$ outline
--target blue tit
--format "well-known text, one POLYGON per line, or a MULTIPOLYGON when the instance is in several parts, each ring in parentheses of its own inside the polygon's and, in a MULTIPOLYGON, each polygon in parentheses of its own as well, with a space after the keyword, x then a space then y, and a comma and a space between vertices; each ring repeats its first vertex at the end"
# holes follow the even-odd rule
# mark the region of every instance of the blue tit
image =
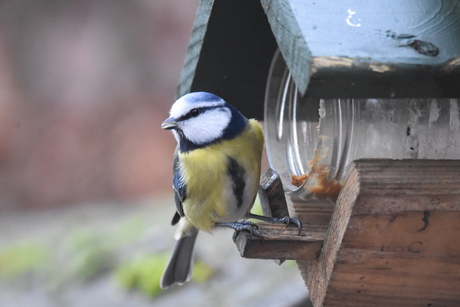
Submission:
POLYGON ((253 235, 261 237, 256 224, 242 219, 255 218, 268 221, 300 224, 297 219, 276 219, 256 216, 250 213, 258 190, 261 167, 261 157, 264 144, 263 130, 261 124, 253 119, 248 119, 232 106, 216 95, 205 92, 195 92, 184 95, 173 104, 170 111, 170 117, 163 122, 161 127, 172 131, 178 144, 174 153, 173 172, 173 187, 177 213, 173 217, 172 224, 180 223, 175 236, 176 242, 172 255, 163 274, 160 284, 163 289, 175 284, 182 284, 190 279, 193 266, 194 246, 199 230, 210 233, 217 227, 233 228, 236 232, 247 231, 253 235))

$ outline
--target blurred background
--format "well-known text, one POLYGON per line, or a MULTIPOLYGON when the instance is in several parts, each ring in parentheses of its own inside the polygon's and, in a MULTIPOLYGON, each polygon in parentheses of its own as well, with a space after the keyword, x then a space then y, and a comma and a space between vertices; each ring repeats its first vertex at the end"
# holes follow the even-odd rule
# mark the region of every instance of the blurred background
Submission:
POLYGON ((215 303, 220 306, 294 306, 308 295, 296 266, 288 263, 280 267, 269 261, 248 260, 240 258, 228 231, 211 236, 204 234, 198 238, 196 276, 189 286, 179 287, 160 293, 158 280, 173 244, 173 228, 169 226, 174 210, 171 191, 171 160, 175 141, 169 132, 159 129, 173 101, 199 0, 126 0, 96 1, 17 0, 0 2, 0 306, 169 306, 177 304, 192 306, 215 303))
POLYGON ((173 101, 198 2, 194 1, 85 1, 24 0, 20 1, 3 1, 0 10, 0 210, 53 207, 100 199, 119 199, 128 200, 166 191, 170 184, 170 166, 157 161, 166 161, 175 143, 169 134, 159 128, 173 101))

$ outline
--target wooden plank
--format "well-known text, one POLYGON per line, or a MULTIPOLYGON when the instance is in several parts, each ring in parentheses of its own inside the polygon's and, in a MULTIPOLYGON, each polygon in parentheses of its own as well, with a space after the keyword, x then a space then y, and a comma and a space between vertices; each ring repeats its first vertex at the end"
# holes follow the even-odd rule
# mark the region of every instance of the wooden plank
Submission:
POLYGON ((334 204, 328 200, 319 200, 313 199, 305 201, 298 200, 287 197, 288 210, 292 216, 296 216, 302 221, 307 223, 322 224, 326 227, 329 225, 334 208, 334 204))
MULTIPOLYGON (((369 299, 378 297, 385 302, 386 306, 426 306, 430 304, 437 306, 458 306, 460 301, 459 293, 460 285, 460 247, 458 235, 460 228, 460 212, 444 211, 440 212, 432 212, 429 218, 423 221, 425 215, 421 212, 406 212, 398 217, 387 215, 377 217, 359 216, 352 218, 353 223, 345 235, 342 246, 337 257, 332 278, 335 281, 329 284, 324 306, 337 306, 338 303, 347 302, 348 306, 369 306, 369 299), (364 236, 362 229, 366 229, 364 236), (354 299, 348 298, 350 294, 354 299)), ((383 301, 378 301, 380 307, 383 301)))
POLYGON ((330 224, 322 249, 320 256, 309 285, 310 295, 313 305, 316 307, 322 306, 325 298, 327 289, 330 282, 337 254, 351 214, 352 205, 356 201, 359 191, 359 187, 358 174, 354 163, 350 168, 346 182, 339 196, 336 207, 332 215, 330 224))
POLYGON ((303 260, 297 259, 296 262, 298 266, 301 273, 301 275, 304 281, 307 288, 309 287, 313 274, 314 270, 316 267, 317 263, 317 259, 311 260, 303 260))
MULTIPOLYGON (((280 265, 284 260, 295 259, 300 259, 304 261, 312 260, 316 262, 327 230, 327 223, 317 223, 314 221, 303 221, 303 228, 300 235, 296 226, 292 225, 288 227, 282 224, 258 223, 259 230, 264 238, 264 242, 259 238, 257 238, 244 232, 240 232, 236 240, 236 244, 241 256, 246 258, 269 259, 277 260, 280 265)), ((296 216, 294 215, 289 215, 285 195, 279 175, 270 168, 261 178, 259 190, 259 196, 264 214, 265 216, 281 218, 287 216, 296 216)))
MULTIPOLYGON (((331 219, 332 213, 334 208, 334 204, 327 200, 317 200, 313 199, 306 201, 302 201, 288 197, 287 198, 288 208, 291 215, 294 215, 302 221, 306 225, 313 224, 322 229, 326 232, 331 219)), ((296 261, 307 288, 310 283, 313 273, 317 263, 318 258, 313 259, 297 259, 296 261)))
MULTIPOLYGON (((282 218, 286 216, 290 216, 288 211, 286 199, 281 179, 278 173, 276 173, 273 169, 269 168, 261 177, 258 192, 259 197, 262 209, 263 215, 269 217, 282 218)), ((281 265, 285 260, 283 257, 278 259, 273 259, 277 265, 281 265)), ((244 244, 242 243, 238 246, 242 247, 240 251, 243 256, 247 240, 244 244)), ((275 255, 271 255, 270 257, 275 257, 275 255)))
POLYGON ((370 5, 364 0, 344 1, 325 0, 319 1, 291 0, 261 0, 262 4, 279 47, 295 83, 302 95, 320 99, 349 97, 358 98, 378 97, 383 98, 441 98, 459 97, 459 82, 460 67, 458 59, 460 44, 457 39, 457 29, 460 25, 460 20, 455 17, 460 5, 459 1, 452 1, 445 5, 432 1, 425 2, 423 6, 414 1, 385 0, 370 5), (442 31, 444 35, 430 35, 429 31, 442 31), (437 12, 436 16, 429 14, 430 10, 437 12), (422 20, 426 27, 418 27, 422 20))
POLYGON ((289 215, 286 199, 283 188, 281 180, 278 174, 270 168, 261 176, 258 193, 262 208, 263 214, 265 216, 271 217, 282 218, 289 215))
POLYGON ((310 285, 310 295, 315 306, 460 306, 460 300, 460 215, 460 161, 432 160, 358 160, 352 165, 336 206, 323 248, 310 285))
POLYGON ((318 259, 322 244, 324 240, 326 229, 323 225, 305 224, 299 236, 297 226, 292 225, 287 228, 283 224, 258 223, 260 234, 264 237, 264 241, 244 232, 240 232, 236 240, 236 244, 241 256, 246 258, 269 259, 296 260, 296 259, 307 260, 314 260, 318 259))
POLYGON ((214 0, 201 0, 197 12, 189 42, 187 51, 177 90, 177 96, 179 97, 191 91, 192 84, 198 64, 202 47, 207 29, 208 22, 209 20, 214 2, 214 0))
POLYGON ((265 0, 260 1, 270 24, 271 29, 274 35, 281 52, 300 92, 305 93, 308 87, 310 75, 309 70, 312 57, 306 41, 293 11, 289 0, 281 0, 277 1, 265 0))

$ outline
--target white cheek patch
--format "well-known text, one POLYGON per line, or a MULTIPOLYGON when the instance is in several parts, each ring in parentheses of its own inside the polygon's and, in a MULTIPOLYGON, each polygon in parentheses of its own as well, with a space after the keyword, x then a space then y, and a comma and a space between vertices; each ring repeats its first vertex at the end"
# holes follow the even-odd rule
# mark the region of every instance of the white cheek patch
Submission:
POLYGON ((208 143, 213 141, 221 137, 225 129, 228 125, 231 119, 231 111, 227 108, 222 108, 216 109, 209 110, 201 114, 197 117, 189 119, 183 122, 180 128, 183 132, 186 138, 195 144, 199 145, 208 143))
POLYGON ((177 131, 176 130, 172 130, 172 132, 175 138, 177 143, 181 142, 180 141, 180 137, 177 131))

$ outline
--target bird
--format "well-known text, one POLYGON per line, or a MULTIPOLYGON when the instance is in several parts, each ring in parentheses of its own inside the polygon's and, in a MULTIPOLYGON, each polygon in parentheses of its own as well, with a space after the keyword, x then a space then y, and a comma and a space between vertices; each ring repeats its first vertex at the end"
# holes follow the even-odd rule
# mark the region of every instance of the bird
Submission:
POLYGON ((247 119, 234 107, 218 96, 208 92, 191 92, 176 100, 170 110, 170 116, 161 125, 161 129, 172 130, 177 143, 173 158, 173 187, 176 210, 171 223, 173 225, 179 224, 175 234, 176 242, 171 256, 160 281, 160 288, 165 289, 175 284, 181 285, 190 280, 193 268, 194 248, 199 231, 211 233, 218 228, 230 228, 234 230, 234 241, 238 232, 245 231, 263 240, 257 225, 246 219, 253 218, 276 223, 295 224, 301 229, 301 224, 298 219, 286 217, 281 219, 256 215, 250 212, 257 194, 261 169, 261 159, 264 146, 264 137, 262 125, 256 119, 247 119))

